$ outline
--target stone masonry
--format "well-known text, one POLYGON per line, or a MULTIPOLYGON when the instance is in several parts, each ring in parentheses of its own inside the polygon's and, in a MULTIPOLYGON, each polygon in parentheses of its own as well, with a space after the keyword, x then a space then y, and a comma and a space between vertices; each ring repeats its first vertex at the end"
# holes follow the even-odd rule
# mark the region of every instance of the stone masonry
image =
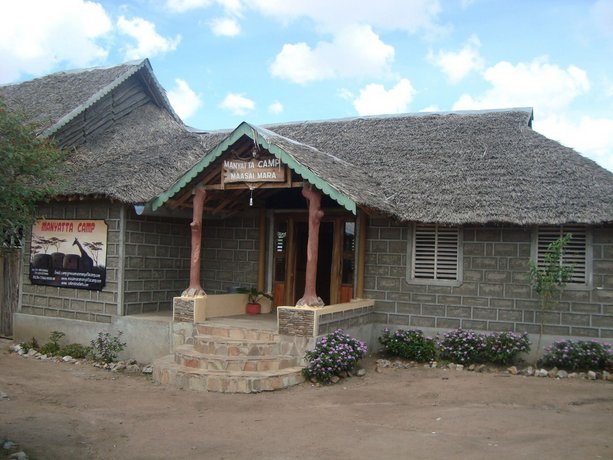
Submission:
POLYGON ((224 220, 204 220, 203 225, 202 272, 202 286, 207 293, 218 294, 227 292, 228 288, 237 286, 244 287, 256 286, 257 281, 258 259, 258 229, 256 212, 248 212, 235 217, 224 220))
POLYGON ((165 219, 137 216, 130 210, 126 224, 125 247, 125 291, 124 298, 126 315, 141 313, 172 310, 172 300, 189 285, 189 264, 191 249, 189 219, 165 219))
MULTIPOLYGON (((381 218, 371 219, 367 237, 367 255, 365 272, 365 297, 376 300, 373 322, 404 327, 451 329, 458 327, 488 331, 510 331, 538 333, 540 321, 537 296, 531 290, 528 277, 528 262, 531 256, 532 233, 536 229, 511 226, 491 227, 468 226, 463 229, 463 282, 456 286, 412 283, 407 280, 409 263, 407 250, 410 243, 410 226, 381 218)), ((591 287, 567 287, 561 297, 560 304, 552 311, 545 313, 544 334, 602 338, 613 338, 613 227, 593 227, 593 283, 591 287)))

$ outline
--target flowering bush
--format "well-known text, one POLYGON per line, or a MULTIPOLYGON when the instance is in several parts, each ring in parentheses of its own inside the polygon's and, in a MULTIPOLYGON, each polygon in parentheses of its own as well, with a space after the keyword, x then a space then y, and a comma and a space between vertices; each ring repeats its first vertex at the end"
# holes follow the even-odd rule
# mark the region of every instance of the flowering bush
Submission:
POLYGON ((501 332, 495 333, 486 337, 486 351, 487 361, 498 364, 505 365, 510 364, 520 352, 530 352, 530 342, 527 333, 520 334, 512 332, 501 332))
POLYGON ((332 333, 319 339, 314 350, 306 352, 305 357, 309 364, 303 371, 306 378, 314 378, 319 381, 324 382, 329 382, 334 376, 338 376, 344 371, 349 372, 354 369, 358 361, 364 357, 367 352, 367 347, 365 343, 354 338, 347 334, 342 329, 338 329, 332 333))
POLYGON ((545 347, 545 353, 542 359, 544 366, 553 366, 569 370, 591 370, 606 369, 613 366, 613 351, 610 343, 601 343, 594 341, 581 341, 564 340, 555 342, 549 347, 545 347))
POLYGON ((487 344, 485 335, 470 330, 456 329, 444 334, 442 339, 439 344, 440 348, 440 355, 442 359, 446 359, 454 363, 463 364, 487 362, 487 344))
POLYGON ((397 330, 392 334, 388 328, 385 328, 383 334, 378 341, 384 346, 383 351, 388 354, 415 361, 422 362, 435 360, 436 355, 436 341, 430 337, 424 337, 422 330, 397 330))

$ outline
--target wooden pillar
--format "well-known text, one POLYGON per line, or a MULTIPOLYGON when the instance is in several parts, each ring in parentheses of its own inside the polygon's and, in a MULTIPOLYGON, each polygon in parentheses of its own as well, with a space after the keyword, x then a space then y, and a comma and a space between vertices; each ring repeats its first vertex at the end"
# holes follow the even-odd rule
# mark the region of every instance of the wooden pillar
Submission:
POLYGON ((193 297, 206 295, 200 283, 201 267, 201 252, 202 230, 202 220, 205 198, 206 200, 206 193, 205 189, 201 187, 197 187, 194 191, 193 208, 193 219, 190 224, 191 230, 191 248, 190 271, 190 278, 189 287, 182 293, 182 297, 193 297))
POLYGON ((302 194, 308 202, 309 215, 308 222, 307 264, 306 265, 305 288, 302 298, 298 300, 296 306, 324 306, 322 299, 317 296, 316 289, 317 267, 318 255, 319 233, 320 223, 324 215, 321 209, 321 194, 310 184, 305 184, 302 190, 302 194))
POLYGON ((260 208, 259 217, 259 227, 258 250, 258 264, 257 283, 257 287, 258 291, 264 292, 266 290, 265 281, 266 259, 266 212, 265 208, 260 208))

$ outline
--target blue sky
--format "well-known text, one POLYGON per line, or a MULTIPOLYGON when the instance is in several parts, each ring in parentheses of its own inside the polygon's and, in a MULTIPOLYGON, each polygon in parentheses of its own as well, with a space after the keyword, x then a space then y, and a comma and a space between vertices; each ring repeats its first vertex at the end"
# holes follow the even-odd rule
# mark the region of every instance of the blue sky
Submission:
POLYGON ((0 7, 0 83, 12 83, 63 70, 116 64, 148 57, 174 108, 188 125, 204 129, 233 128, 243 120, 258 124, 390 113, 502 108, 532 106, 535 114, 534 129, 575 149, 613 172, 613 0, 229 0, 135 0, 131 1, 41 0, 2 0, 0 7))

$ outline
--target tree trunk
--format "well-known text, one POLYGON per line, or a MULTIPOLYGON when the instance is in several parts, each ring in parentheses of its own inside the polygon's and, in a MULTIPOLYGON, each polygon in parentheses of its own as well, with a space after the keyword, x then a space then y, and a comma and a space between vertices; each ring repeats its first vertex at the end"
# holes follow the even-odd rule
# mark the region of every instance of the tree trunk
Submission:
POLYGON ((19 263, 20 249, 8 250, 2 255, 0 255, 0 336, 8 337, 12 337, 13 333, 13 314, 17 311, 20 273, 19 272, 19 263))

